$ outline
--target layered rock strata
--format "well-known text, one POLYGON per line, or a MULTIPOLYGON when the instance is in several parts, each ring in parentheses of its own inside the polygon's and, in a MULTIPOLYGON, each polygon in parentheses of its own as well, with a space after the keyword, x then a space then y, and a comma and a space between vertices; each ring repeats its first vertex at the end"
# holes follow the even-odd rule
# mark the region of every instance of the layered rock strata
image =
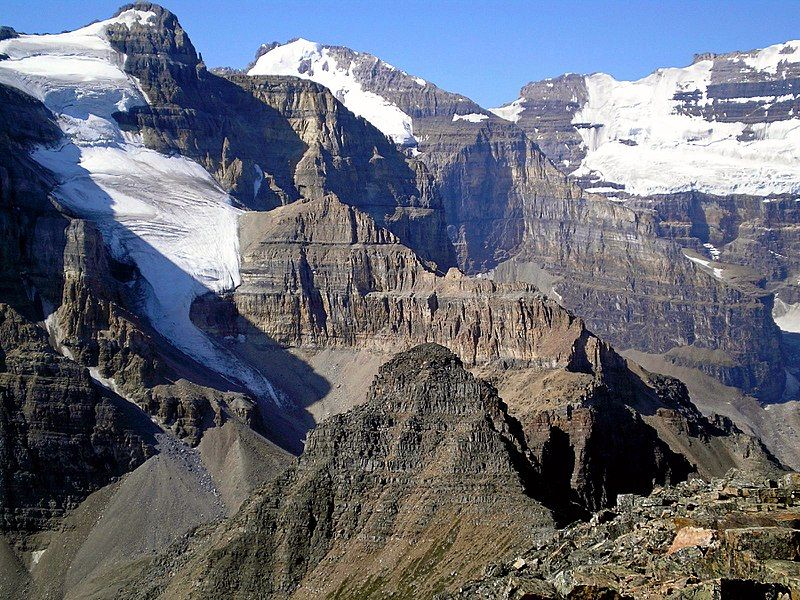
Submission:
POLYGON ((188 538, 174 554, 158 558, 137 584, 126 588, 126 597, 267 598, 331 595, 376 597, 384 594, 430 596, 434 591, 451 588, 465 573, 482 572, 485 556, 513 554, 521 540, 552 527, 551 513, 534 499, 537 492, 536 474, 526 455, 524 435, 492 387, 470 375, 452 353, 438 345, 424 345, 402 353, 381 368, 362 407, 326 421, 311 433, 299 463, 272 486, 259 491, 231 522, 188 538))
POLYGON ((157 23, 111 26, 107 32, 113 48, 126 55, 124 70, 140 82, 149 104, 116 115, 123 128, 141 133, 147 146, 161 152, 176 152, 200 162, 245 207, 263 211, 304 198, 312 198, 332 192, 343 200, 368 212, 425 258, 445 270, 454 263, 453 254, 446 240, 444 217, 440 200, 422 163, 405 157, 378 130, 343 107, 324 87, 299 84, 295 81, 265 78, 255 81, 233 76, 234 83, 207 71, 174 14, 156 5, 142 3, 132 6, 155 13, 157 23))

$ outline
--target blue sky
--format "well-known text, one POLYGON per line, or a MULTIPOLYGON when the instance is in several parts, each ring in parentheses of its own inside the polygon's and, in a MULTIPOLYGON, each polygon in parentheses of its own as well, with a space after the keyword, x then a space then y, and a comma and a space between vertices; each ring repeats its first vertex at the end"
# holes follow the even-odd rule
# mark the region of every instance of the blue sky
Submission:
MULTIPOLYGON (((607 72, 621 79, 640 78, 660 66, 681 66, 690 63, 695 52, 749 49, 800 38, 800 2, 755 0, 643 2, 576 0, 560 2, 417 0, 389 1, 342 0, 338 2, 298 0, 163 0, 162 4, 176 13, 209 66, 246 66, 261 43, 301 37, 370 52, 407 71, 431 81, 448 90, 460 92, 489 107, 515 99, 522 84, 567 72, 607 72)), ((63 31, 112 15, 121 3, 97 0, 0 0, 0 22, 28 33, 63 31)))

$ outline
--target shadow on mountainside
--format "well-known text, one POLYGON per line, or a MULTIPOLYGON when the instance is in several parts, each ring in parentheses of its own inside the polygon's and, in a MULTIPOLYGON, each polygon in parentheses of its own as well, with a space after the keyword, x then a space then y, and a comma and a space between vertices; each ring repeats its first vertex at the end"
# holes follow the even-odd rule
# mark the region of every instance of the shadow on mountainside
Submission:
MULTIPOLYGON (((255 399, 261 418, 253 421, 254 430, 295 455, 302 451, 302 442, 314 419, 290 398, 286 406, 278 406, 269 389, 272 379, 278 379, 265 364, 254 364, 232 353, 229 349, 195 327, 189 319, 188 308, 183 316, 179 305, 165 305, 163 299, 179 302, 183 297, 166 294, 159 299, 154 289, 157 284, 197 296, 209 290, 206 284, 187 272, 151 244, 116 218, 113 198, 93 181, 90 173, 79 165, 81 149, 69 142, 59 149, 59 159, 70 162, 69 177, 54 186, 54 196, 58 198, 59 186, 68 186, 69 205, 60 207, 68 216, 91 222, 101 234, 105 249, 94 248, 88 243, 79 249, 88 256, 69 255, 77 249, 68 247, 67 237, 71 232, 69 222, 59 215, 58 227, 47 238, 53 258, 46 265, 50 277, 57 272, 60 285, 50 295, 53 299, 50 311, 38 298, 39 312, 35 320, 43 320, 60 305, 65 271, 78 270, 88 286, 99 290, 100 297, 110 293, 110 300, 133 313, 126 316, 149 338, 147 348, 156 352, 159 365, 147 380, 147 387, 173 383, 181 379, 223 392, 240 392, 255 399), (142 272, 143 267, 150 273, 156 273, 158 283, 149 281, 142 272), (154 314, 162 316, 156 324, 149 320, 154 314), (112 257, 111 245, 118 247, 116 259, 112 257)), ((98 331, 87 331, 88 337, 77 342, 89 346, 78 351, 85 366, 101 366, 97 342, 90 337, 98 331)), ((277 362, 295 373, 314 373, 309 367, 287 352, 281 351, 282 359, 277 362)), ((94 325, 101 330, 110 326, 102 315, 94 325)), ((315 387, 324 393, 326 382, 317 380, 315 387)), ((277 400, 287 400, 284 394, 278 393, 277 400)), ((135 352, 137 347, 125 350, 135 352)))

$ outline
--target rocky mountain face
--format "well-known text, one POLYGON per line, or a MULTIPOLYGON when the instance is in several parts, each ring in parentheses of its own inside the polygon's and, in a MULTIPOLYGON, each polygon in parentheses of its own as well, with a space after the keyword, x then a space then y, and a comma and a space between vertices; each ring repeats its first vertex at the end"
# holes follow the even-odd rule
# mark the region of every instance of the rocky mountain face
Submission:
POLYGON ((76 507, 85 496, 140 464, 153 453, 152 435, 131 420, 130 411, 99 393, 92 385, 87 371, 71 360, 58 355, 48 342, 47 332, 36 325, 43 306, 62 290, 59 279, 49 269, 58 258, 41 253, 53 242, 63 238, 68 221, 51 206, 46 195, 51 180, 26 157, 31 144, 51 142, 61 134, 41 104, 5 86, 0 86, 0 124, 0 220, 3 232, 0 252, 2 301, 0 305, 0 495, 1 528, 3 532, 35 531, 53 526, 65 512, 76 507))
POLYGON ((730 385, 767 400, 780 398, 785 387, 784 357, 779 330, 772 320, 773 299, 758 282, 746 278, 733 282, 725 282, 714 276, 713 270, 689 260, 679 245, 656 237, 657 223, 650 215, 608 202, 587 200, 574 203, 550 203, 540 207, 539 218, 531 224, 532 231, 518 256, 497 269, 494 276, 499 280, 524 280, 551 286, 564 305, 582 315, 593 330, 601 332, 621 348, 637 348, 649 353, 664 354, 675 363, 696 368, 730 385), (546 232, 559 230, 557 238, 546 232))
POLYGON ((62 123, 40 102, 7 85, 0 86, 0 221, 3 234, 0 243, 0 463, 0 548, 0 597, 62 597, 102 563, 112 561, 117 568, 125 562, 109 539, 106 519, 86 517, 101 501, 119 518, 119 508, 133 487, 141 497, 122 511, 126 519, 143 519, 128 531, 127 555, 137 557, 171 541, 190 527, 213 517, 216 511, 207 468, 200 459, 185 472, 168 472, 195 447, 238 445, 239 455, 260 458, 259 475, 251 474, 231 457, 227 479, 225 495, 233 510, 249 486, 261 483, 285 464, 288 457, 253 430, 265 431, 252 398, 227 386, 173 347, 131 310, 137 306, 134 282, 142 277, 135 266, 114 260, 101 233, 92 222, 76 218, 53 193, 60 176, 42 166, 35 158, 37 149, 63 144, 62 123), (177 508, 187 501, 210 512, 188 516, 160 507, 170 522, 156 524, 141 514, 152 508, 152 496, 169 495, 177 508), (225 430, 226 442, 215 432, 201 445, 207 429, 225 430), (163 477, 148 481, 149 474, 162 468, 163 477))
POLYGON ((207 71, 174 14, 155 5, 139 4, 138 9, 155 13, 156 24, 116 25, 107 30, 112 47, 127 56, 123 69, 141 83, 149 104, 116 116, 123 128, 140 132, 146 145, 160 152, 178 152, 203 164, 219 183, 247 208, 265 210, 330 192, 370 213, 425 258, 445 270, 454 263, 452 251, 446 241, 441 203, 422 164, 403 156, 390 142, 369 124, 345 110, 324 88, 311 85, 299 86, 293 81, 254 81, 233 75, 234 83, 207 71))
POLYGON ((492 115, 464 96, 445 91, 420 78, 411 76, 374 56, 338 46, 325 46, 299 39, 288 44, 262 48, 249 76, 290 75, 315 81, 327 86, 352 111, 363 116, 428 166, 444 204, 449 236, 455 248, 459 268, 472 273, 487 270, 514 254, 524 234, 524 205, 529 197, 577 198, 582 193, 554 169, 519 129, 492 115))
MULTIPOLYGON (((174 15, 155 4, 139 3, 75 32, 40 37, 0 31, 0 445, 0 597, 53 598, 385 596, 426 597, 480 576, 489 561, 510 559, 562 523, 613 505, 619 494, 645 494, 693 476, 718 477, 734 467, 763 474, 781 470, 765 447, 724 419, 703 418, 678 380, 650 374, 622 357, 575 315, 547 296, 562 288, 591 306, 618 339, 662 343, 652 332, 632 336, 649 312, 686 315, 672 337, 712 352, 710 357, 678 353, 675 359, 719 366, 714 375, 762 391, 775 359, 769 322, 758 321, 770 299, 743 279, 735 288, 708 274, 655 234, 656 221, 583 192, 556 170, 521 129, 461 98, 362 55, 352 66, 364 82, 368 73, 396 96, 396 103, 351 82, 337 89, 282 75, 210 74, 174 15), (326 413, 311 413, 305 394, 340 397, 326 413), (672 301, 658 272, 697 292, 672 301), (605 310, 633 296, 625 328, 605 310), (495 278, 465 276, 455 265, 474 272, 497 266, 495 278), (354 97, 365 103, 376 122, 347 106, 354 97), (44 75, 33 67, 45 57, 59 67, 44 75), (599 287, 617 277, 625 294, 599 287)), ((318 68, 309 54, 300 75, 318 68)), ((332 49, 341 62, 348 50, 332 49)))
MULTIPOLYGON (((781 401, 776 410, 756 417, 755 431, 786 431, 790 438, 796 435, 793 418, 797 410, 797 267, 795 263, 797 174, 793 167, 798 150, 796 134, 798 42, 787 42, 756 51, 698 55, 691 66, 659 70, 639 81, 619 82, 607 75, 568 75, 526 85, 515 102, 494 111, 524 129, 574 181, 633 211, 638 219, 652 222, 650 234, 669 241, 674 249, 681 248, 699 270, 719 281, 693 287, 702 291, 692 303, 710 309, 702 297, 727 297, 717 314, 725 319, 732 314, 724 306, 745 306, 740 323, 750 323, 741 343, 706 346, 705 350, 651 345, 646 352, 662 354, 677 368, 694 367, 767 402, 781 401), (743 351, 760 358, 750 361, 749 374, 731 368, 743 351), (781 331, 771 325, 769 312, 781 331), (706 285, 712 285, 719 291, 710 293, 706 285)), ((609 315, 592 314, 568 303, 585 317, 594 329, 605 334, 609 315)), ((707 395, 702 380, 684 370, 695 396, 707 395)), ((607 336, 619 346, 646 348, 644 344, 627 344, 613 336, 607 336)), ((751 419, 735 414, 742 424, 751 419)), ((676 265, 681 254, 673 252, 676 265)))
POLYGON ((793 254, 795 214, 793 199, 799 192, 792 158, 799 152, 794 132, 798 100, 799 42, 789 42, 754 51, 698 55, 689 67, 659 70, 638 82, 621 82, 603 74, 584 76, 571 74, 525 86, 518 100, 496 111, 521 126, 565 172, 582 184, 641 211, 654 212, 659 223, 659 233, 700 252, 707 262, 716 261, 724 279, 740 277, 738 266, 746 266, 769 281, 768 289, 777 291, 782 304, 776 307, 775 317, 787 331, 794 331, 793 317, 786 317, 796 297, 793 254))
POLYGON ((328 85, 349 108, 364 115, 428 165, 443 200, 449 233, 460 267, 467 272, 482 272, 513 260, 499 270, 501 280, 521 278, 557 295, 563 305, 585 318, 590 327, 621 348, 633 348, 655 354, 668 354, 677 364, 694 366, 722 381, 765 399, 779 399, 785 387, 784 361, 779 332, 771 322, 772 306, 768 291, 752 285, 729 285, 684 257, 678 244, 658 239, 657 225, 649 212, 628 210, 598 197, 586 196, 577 185, 563 177, 539 150, 551 148, 553 162, 563 167, 565 147, 580 153, 584 146, 571 119, 589 96, 581 76, 566 76, 562 81, 531 84, 528 94, 541 94, 541 107, 518 102, 496 114, 509 117, 514 124, 478 107, 475 103, 404 72, 366 53, 301 40, 262 48, 249 74, 290 74, 328 85), (529 127, 525 126, 527 116, 538 119, 529 127), (397 118, 405 125, 398 135, 397 118))
MULTIPOLYGON (((764 467, 770 462, 760 446, 737 447, 735 428, 712 427, 689 402, 685 388, 629 368, 624 359, 587 330, 583 322, 529 286, 468 278, 452 269, 445 277, 431 272, 387 230, 379 228, 368 216, 331 198, 292 204, 266 213, 251 213, 241 218, 242 286, 225 297, 208 294, 192 305, 192 322, 242 356, 275 360, 268 348, 287 347, 315 353, 336 349, 356 360, 364 351, 385 355, 431 341, 447 346, 467 364, 495 378, 509 401, 512 413, 523 421, 531 449, 548 477, 543 483, 560 504, 582 511, 606 505, 622 490, 649 490, 653 480, 678 481, 696 469, 719 475, 751 456, 764 467), (634 448, 644 459, 629 471, 624 457, 634 448), (616 447, 609 442, 620 429, 627 432, 616 447)), ((343 383, 335 372, 326 375, 337 388, 343 383)))
POLYGON ((424 595, 452 586, 457 577, 481 571, 489 555, 510 555, 522 540, 554 525, 550 512, 534 499, 537 492, 536 474, 526 455, 524 435, 491 386, 471 376, 453 354, 438 345, 423 345, 395 357, 380 370, 362 407, 328 420, 311 433, 299 463, 271 487, 263 489, 250 500, 233 522, 188 538, 176 554, 159 558, 129 590, 132 597, 306 597, 314 595, 374 596, 378 594, 424 595))
POLYGON ((585 157, 586 151, 579 130, 585 126, 579 123, 573 124, 574 116, 589 99, 583 75, 567 74, 554 79, 530 83, 523 87, 520 93, 520 98, 505 106, 490 110, 496 115, 515 123, 525 131, 526 135, 538 145, 549 159, 564 172, 571 173, 585 157))

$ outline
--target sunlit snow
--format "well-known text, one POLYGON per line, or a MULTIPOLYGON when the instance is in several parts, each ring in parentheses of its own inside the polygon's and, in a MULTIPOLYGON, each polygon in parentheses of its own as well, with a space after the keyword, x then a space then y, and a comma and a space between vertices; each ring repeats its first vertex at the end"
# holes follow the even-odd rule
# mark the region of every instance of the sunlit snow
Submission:
POLYGON ((723 269, 718 267, 713 267, 711 261, 709 261, 687 255, 685 255, 689 260, 701 266, 710 271, 713 276, 718 279, 723 279, 723 269))
MULTIPOLYGON (((248 74, 252 76, 259 75, 289 75, 311 80, 325 86, 353 113, 364 118, 398 144, 409 146, 416 145, 411 117, 395 105, 379 95, 364 89, 353 73, 353 64, 339 64, 327 48, 320 44, 303 39, 299 39, 275 48, 261 56, 248 74)), ((416 82, 424 85, 424 80, 416 82)))
POLYGON ((488 115, 476 113, 469 113, 471 114, 462 115, 454 114, 452 118, 452 122, 463 120, 473 123, 479 123, 490 118, 488 115))
MULTIPOLYGON (((574 115, 573 123, 577 124, 587 155, 573 175, 580 177, 593 175, 601 180, 625 185, 625 192, 640 195, 696 190, 722 195, 737 193, 760 195, 775 193, 800 193, 800 120, 794 119, 749 125, 742 123, 723 123, 677 113, 678 101, 673 98, 677 92, 698 92, 700 104, 708 101, 706 94, 711 75, 712 61, 704 60, 685 68, 665 68, 637 81, 618 81, 605 73, 585 77, 589 101, 574 115), (747 126, 753 133, 753 141, 737 141, 747 126)), ((761 67, 769 70, 776 60, 774 51, 765 52, 764 57, 758 59, 761 67)), ((790 55, 779 55, 783 61, 790 55)))
POLYGON ((521 113, 525 110, 523 98, 519 98, 507 105, 497 108, 487 109, 497 116, 506 120, 516 123, 520 118, 521 113))
POLYGON ((800 41, 791 41, 786 43, 776 44, 747 54, 743 59, 748 66, 758 71, 762 71, 773 75, 777 74, 780 63, 796 63, 800 62, 800 41))
POLYGON ((775 298, 774 306, 772 315, 775 322, 783 331, 795 333, 800 333, 800 303, 790 304, 783 301, 779 298, 775 298))
POLYGON ((57 147, 36 149, 31 156, 61 179, 54 193, 59 202, 79 216, 94 221, 117 260, 135 263, 148 285, 140 308, 159 332, 185 352, 226 376, 232 376, 258 394, 277 399, 269 383, 258 373, 242 365, 197 329, 188 318, 191 301, 204 292, 229 290, 239 284, 238 211, 231 204, 231 199, 199 164, 183 157, 164 155, 144 147, 138 136, 123 135, 111 114, 147 103, 136 81, 121 70, 125 57, 113 50, 104 33, 110 23, 151 25, 155 13, 129 9, 114 19, 99 22, 73 32, 54 35, 28 35, 0 41, 0 52, 10 57, 0 62, 0 81, 38 97, 56 116, 66 139, 57 147))

